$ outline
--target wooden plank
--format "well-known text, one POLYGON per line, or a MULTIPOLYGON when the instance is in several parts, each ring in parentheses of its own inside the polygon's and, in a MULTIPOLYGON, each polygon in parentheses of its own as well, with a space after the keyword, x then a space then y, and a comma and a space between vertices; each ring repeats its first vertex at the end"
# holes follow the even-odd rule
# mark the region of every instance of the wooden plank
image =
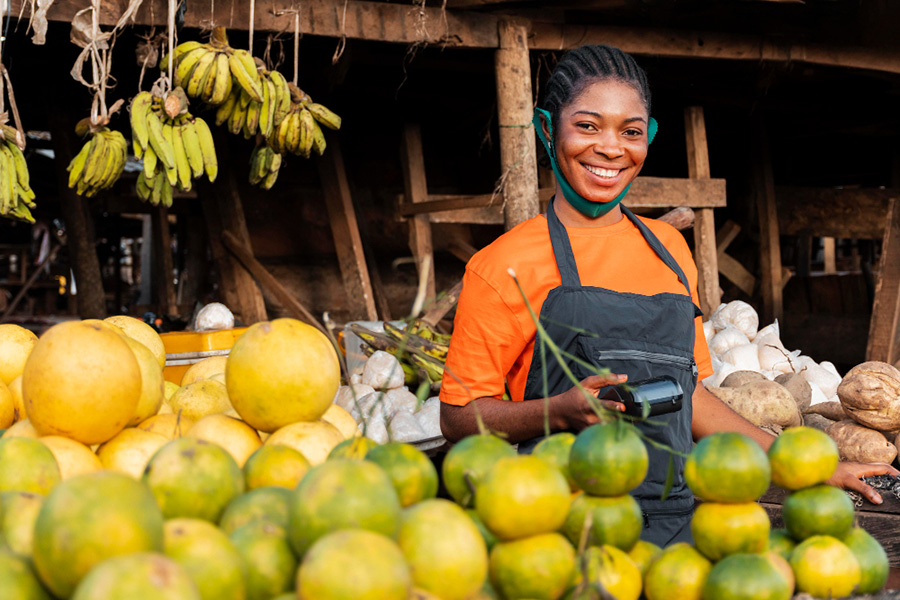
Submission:
POLYGON ((167 208, 159 205, 151 214, 152 228, 153 232, 152 249, 154 257, 153 263, 155 272, 152 277, 156 283, 158 312, 170 316, 178 316, 178 309, 174 283, 174 267, 171 246, 171 239, 167 208))
POLYGON ((897 346, 900 327, 900 256, 900 201, 892 199, 890 202, 886 230, 882 245, 882 251, 870 325, 866 356, 866 361, 880 361, 892 364, 900 358, 897 346))
POLYGON ((455 306, 458 301, 462 288, 462 280, 460 280, 437 300, 425 313, 422 318, 424 322, 432 326, 436 326, 439 321, 455 306))
POLYGON ((498 25, 500 46, 495 53, 495 62, 501 167, 501 183, 505 226, 507 230, 539 214, 538 181, 535 135, 531 126, 533 103, 531 71, 528 42, 528 24, 521 21, 503 20, 498 25))
POLYGON ((718 257, 718 269, 720 273, 747 294, 752 296, 755 290, 756 284, 756 277, 751 273, 738 261, 726 253, 722 252, 718 257))
MULTIPOLYGON (((428 197, 421 134, 421 129, 417 124, 407 123, 404 128, 401 144, 401 165, 403 170, 404 182, 405 202, 414 204, 427 201, 428 197)), ((430 221, 427 215, 416 215, 409 219, 409 244, 415 258, 418 271, 421 275, 425 258, 429 257, 429 265, 433 265, 433 251, 430 221)), ((427 273, 426 298, 434 298, 436 294, 434 268, 429 268, 427 273)))
POLYGON ((460 240, 455 240, 448 245, 448 251, 464 263, 466 263, 477 253, 478 249, 460 240))
POLYGON ((721 255, 734 240, 741 231, 741 226, 729 219, 716 233, 717 247, 717 252, 721 255))
POLYGON ((327 209, 351 319, 377 320, 378 316, 376 310, 373 291, 346 173, 342 153, 337 138, 332 136, 329 140, 327 152, 316 161, 322 183, 327 209))
POLYGON ((836 273, 836 239, 833 237, 823 237, 824 273, 828 274, 832 274, 836 273))
POLYGON ((761 322, 769 323, 776 319, 783 320, 782 270, 779 231, 779 221, 777 211, 770 153, 763 122, 758 120, 756 127, 757 135, 757 146, 755 170, 755 194, 760 229, 761 273, 761 283, 763 298, 763 311, 761 322))
POLYGON ((678 207, 660 216, 657 220, 665 222, 671 225, 680 231, 687 229, 694 226, 696 215, 694 210, 688 207, 678 207))
MULTIPOLYGON (((698 292, 700 307, 704 314, 710 315, 719 305, 721 298, 719 285, 715 222, 712 208, 701 208, 696 210, 694 229, 694 257, 698 272, 698 292)), ((693 106, 685 108, 685 126, 689 175, 691 179, 707 180, 711 177, 704 115, 702 107, 693 106)))
POLYGON ((234 284, 236 277, 235 270, 240 268, 236 261, 227 251, 221 241, 223 230, 222 222, 219 213, 215 188, 202 180, 198 180, 197 186, 203 214, 203 219, 207 228, 207 237, 209 241, 212 260, 215 262, 219 277, 219 291, 222 295, 221 300, 234 312, 240 313, 240 301, 234 284))
POLYGON ((778 200, 777 207, 781 233, 785 235, 810 235, 860 239, 882 239, 887 216, 888 205, 891 198, 900 198, 900 189, 843 188, 811 188, 778 186, 775 191, 778 200))

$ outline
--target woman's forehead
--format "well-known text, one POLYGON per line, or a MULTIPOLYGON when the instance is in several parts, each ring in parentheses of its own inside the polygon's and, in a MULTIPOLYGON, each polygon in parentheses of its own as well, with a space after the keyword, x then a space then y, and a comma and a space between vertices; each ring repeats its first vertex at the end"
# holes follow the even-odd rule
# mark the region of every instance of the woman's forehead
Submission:
POLYGON ((635 116, 647 117, 647 108, 644 100, 639 90, 633 85, 627 82, 616 80, 603 79, 594 81, 585 86, 565 107, 564 112, 570 115, 583 111, 612 115, 614 113, 618 115, 628 113, 627 118, 635 116))

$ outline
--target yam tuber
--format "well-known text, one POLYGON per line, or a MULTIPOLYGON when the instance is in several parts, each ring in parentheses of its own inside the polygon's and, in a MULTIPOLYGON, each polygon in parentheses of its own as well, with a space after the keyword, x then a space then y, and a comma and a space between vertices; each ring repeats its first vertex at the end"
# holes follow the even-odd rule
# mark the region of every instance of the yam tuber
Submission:
POLYGON ((761 380, 747 383, 737 388, 711 388, 709 391, 749 421, 760 427, 777 425, 783 427, 797 426, 802 424, 802 417, 793 396, 780 384, 767 380, 761 380))
POLYGON ((754 381, 766 381, 767 379, 764 375, 756 371, 740 370, 731 373, 721 381, 720 387, 737 388, 754 381))
POLYGON ((869 361, 856 366, 845 375, 838 388, 838 396, 845 412, 853 419, 864 426, 884 431, 895 431, 900 429, 900 370, 886 363, 875 361, 869 361))
POLYGON ((784 386, 793 397, 801 413, 806 413, 810 407, 812 394, 811 386, 801 375, 794 373, 779 374, 774 381, 784 386))
POLYGON ((812 414, 817 414, 834 421, 840 421, 845 419, 849 416, 845 412, 840 402, 831 401, 811 405, 806 412, 812 414))
POLYGON ((826 433, 834 440, 838 447, 841 459, 851 461, 866 463, 891 463, 897 455, 897 447, 886 439, 884 435, 879 432, 860 425, 856 422, 850 419, 834 423, 826 429, 826 433))

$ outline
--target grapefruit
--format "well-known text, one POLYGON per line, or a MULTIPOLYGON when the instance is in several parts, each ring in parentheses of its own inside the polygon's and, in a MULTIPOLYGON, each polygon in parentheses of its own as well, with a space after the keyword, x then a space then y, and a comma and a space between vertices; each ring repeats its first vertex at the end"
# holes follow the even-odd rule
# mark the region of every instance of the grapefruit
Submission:
POLYGON ((591 520, 589 543, 593 545, 612 545, 627 552, 632 549, 639 539, 643 526, 642 512, 636 500, 628 494, 617 497, 598 497, 581 494, 575 497, 561 530, 573 545, 578 546, 589 515, 591 520))
POLYGON ((859 564, 853 552, 844 544, 834 537, 823 535, 816 535, 806 539, 796 547, 790 561, 791 566, 794 572, 798 591, 807 593, 818 598, 835 598, 849 596, 861 582, 861 572, 859 564))
POLYGON ((160 554, 153 552, 141 552, 107 559, 101 563, 85 577, 70 600, 108 600, 114 598, 134 600, 202 600, 196 586, 182 567, 176 562, 160 554))
POLYGON ((854 521, 854 504, 843 490, 829 485, 818 485, 806 489, 795 491, 788 495, 783 504, 782 515, 787 531, 797 542, 816 535, 826 535, 841 539, 849 533, 854 521))
POLYGON ((320 419, 331 424, 340 431, 344 439, 348 439, 361 436, 359 429, 355 420, 346 410, 335 404, 331 404, 320 419))
POLYGON ((859 594, 875 594, 886 584, 889 573, 889 565, 888 558, 884 549, 878 541, 862 528, 856 527, 842 540, 853 553, 859 564, 861 571, 861 581, 855 593, 859 594))
POLYGON ((218 526, 227 534, 231 533, 245 525, 258 522, 268 522, 287 530, 289 519, 289 508, 291 497, 291 492, 281 487, 262 487, 243 494, 235 498, 228 506, 223 513, 218 526))
POLYGON ((44 436, 38 440, 49 448, 53 454, 59 467, 61 479, 65 480, 75 476, 100 470, 103 466, 97 456, 85 445, 71 439, 59 436, 44 436))
POLYGON ((171 410, 168 406, 168 400, 181 386, 165 379, 163 383, 164 387, 164 402, 160 409, 168 408, 171 410))
POLYGON ((0 538, 4 539, 10 551, 17 555, 30 561, 33 552, 34 530, 34 525, 45 497, 34 493, 13 491, 0 492, 0 538))
POLYGON ((18 325, 12 324, 0 324, 0 382, 7 385, 22 373, 29 354, 38 341, 38 337, 31 331, 18 325))
POLYGON ((229 537, 243 559, 245 566, 245 580, 248 600, 259 599, 267 599, 292 589, 298 562, 291 550, 284 529, 269 522, 258 522, 245 525, 232 532, 229 537))
POLYGON ((438 488, 438 474, 431 460, 423 453, 410 444, 399 442, 391 442, 383 445, 374 447, 366 454, 365 459, 373 462, 382 468, 389 476, 403 508, 421 501, 436 497, 438 488))
POLYGON ((352 598, 356 600, 407 600, 412 587, 412 578, 402 552, 395 542, 387 537, 367 530, 350 529, 325 535, 311 547, 301 563, 296 579, 297 599, 302 600, 340 600, 352 598))
POLYGON ((769 534, 769 550, 778 554, 784 559, 789 561, 792 553, 797 543, 792 539, 786 529, 772 529, 769 534))
POLYGON ((839 455, 837 446, 830 436, 822 431, 809 427, 790 427, 775 439, 768 453, 772 474, 772 480, 776 485, 789 490, 797 490, 823 483, 833 475, 839 460, 839 455))
POLYGON ((706 578, 712 567, 711 562, 689 544, 681 542, 669 546, 650 564, 644 579, 644 594, 648 600, 671 600, 675 598, 682 600, 700 600, 706 578))
POLYGON ((135 425, 156 414, 163 403, 164 397, 163 372, 156 358, 145 345, 129 337, 123 337, 124 340, 132 351, 139 365, 141 380, 141 392, 134 415, 128 425, 135 425))
POLYGON ((705 502, 698 505, 691 521, 691 530, 696 548, 711 561, 716 562, 729 555, 741 553, 762 553, 768 548, 770 524, 768 515, 763 507, 754 502, 732 504, 705 502))
POLYGON ((15 401, 13 394, 7 385, 0 381, 0 429, 5 429, 9 427, 17 421, 18 413, 15 401))
POLYGON ((328 456, 328 460, 335 458, 339 458, 364 459, 369 450, 379 445, 378 443, 366 436, 346 439, 333 448, 328 456))
POLYGON ((640 570, 642 577, 645 575, 650 563, 663 551, 660 547, 650 542, 643 540, 638 540, 629 552, 629 557, 633 560, 640 570))
POLYGON ((126 474, 136 479, 140 479, 151 457, 170 439, 161 434, 137 428, 126 428, 110 440, 100 446, 97 450, 97 456, 104 468, 126 474))
POLYGON ((491 583, 501 597, 511 600, 538 599, 554 599, 560 597, 572 581, 575 574, 576 561, 574 549, 564 537, 557 533, 548 533, 506 542, 502 542, 495 545, 490 554, 489 571, 491 583))
POLYGON ((312 466, 302 453, 288 446, 276 445, 264 445, 250 455, 243 467, 246 489, 251 490, 268 486, 279 486, 283 488, 293 489, 312 466))
POLYGON ((0 598, 6 598, 18 600, 50 600, 50 597, 41 585, 28 563, 29 559, 4 552, 0 552, 0 598))
POLYGON ((182 415, 170 414, 159 414, 149 418, 137 425, 137 429, 148 431, 160 434, 164 436, 168 439, 174 439, 182 436, 192 427, 195 421, 182 415))
POLYGON ((182 387, 174 393, 167 402, 174 414, 180 414, 189 419, 196 421, 207 415, 225 413, 231 409, 231 404, 225 386, 219 382, 207 379, 203 379, 182 387))
POLYGON ((246 594, 243 571, 244 567, 243 559, 227 535, 208 522, 196 519, 171 519, 164 524, 164 553, 183 567, 187 574, 197 587, 202 600, 245 600, 246 594))
POLYGON ((206 416, 197 421, 186 433, 186 437, 194 437, 218 444, 227 450, 235 460, 239 467, 243 467, 249 456, 261 447, 262 443, 257 432, 243 421, 220 414, 206 416))
POLYGON ((340 384, 340 367, 337 354, 330 340, 314 327, 293 319, 284 319, 254 324, 237 339, 228 357, 226 369, 226 385, 234 407, 244 420, 256 429, 270 433, 289 424, 301 421, 315 421, 323 415, 331 404, 340 384))
POLYGON ((266 441, 266 445, 285 445, 298 451, 313 465, 324 463, 332 449, 345 439, 342 434, 332 425, 322 420, 309 422, 302 421, 285 426, 272 433, 266 441))
POLYGON ((22 395, 22 382, 21 375, 12 380, 8 386, 8 388, 11 394, 15 413, 14 423, 24 419, 27 419, 27 414, 25 410, 24 399, 22 395))
POLYGON ((596 424, 583 430, 576 438, 571 448, 569 459, 569 472, 579 488, 594 496, 622 496, 638 486, 646 475, 648 467, 648 453, 634 426, 621 420, 614 423, 596 424))
POLYGON ((8 429, 6 430, 0 438, 22 437, 36 439, 40 436, 31 424, 30 420, 26 418, 19 421, 14 424, 8 429))
POLYGON ((488 568, 488 555, 484 540, 475 525, 461 507, 447 500, 431 499, 420 502, 404 511, 397 541, 411 570, 413 582, 417 588, 436 595, 445 600, 464 600, 479 590, 486 580, 488 568))
POLYGON ((476 497, 476 510, 483 523, 499 540, 506 541, 556 531, 565 522, 571 503, 569 488, 565 478, 558 468, 535 456, 524 455, 499 459, 482 479, 476 497))
POLYGON ((751 502, 757 499, 768 489, 771 473, 767 455, 757 443, 746 435, 730 432, 714 433, 704 438, 696 445, 686 461, 684 473, 686 482, 695 495, 703 500, 713 502, 740 503, 751 502))
POLYGON ((728 556, 713 566, 706 579, 703 589, 703 600, 791 600, 792 590, 782 573, 764 555, 758 554, 739 553, 728 556))
POLYGON ((204 519, 216 523, 232 499, 244 491, 243 474, 232 457, 221 447, 203 440, 185 437, 173 440, 162 446, 150 460, 143 475, 143 481, 149 486, 166 518, 187 517, 204 519))
POLYGON ((124 315, 116 315, 104 319, 105 322, 116 326, 127 336, 143 344, 153 355, 156 359, 161 369, 165 367, 166 359, 166 353, 164 344, 160 336, 153 327, 141 320, 136 318, 124 315))
POLYGON ((617 600, 636 600, 640 597, 642 586, 642 577, 638 565, 622 550, 613 546, 604 545, 587 548, 582 559, 586 564, 587 585, 598 583, 617 600))
POLYGON ((464 507, 473 507, 476 488, 489 469, 501 458, 517 456, 516 450, 509 444, 496 436, 486 434, 468 436, 454 445, 446 455, 442 467, 442 479, 449 495, 459 504, 464 507))
POLYGON ((572 478, 569 471, 569 455, 576 436, 572 433, 568 432, 562 432, 547 437, 540 441, 535 447, 532 454, 546 461, 559 469, 566 479, 571 491, 574 492, 578 490, 578 486, 572 478))
POLYGON ((59 484, 44 501, 35 523, 33 560, 36 570, 43 582, 56 596, 69 597, 81 579, 99 563, 111 557, 138 552, 163 550, 163 517, 149 489, 141 483, 125 475, 104 471, 99 471, 75 477, 59 484))
POLYGON ((347 528, 364 529, 392 537, 396 534, 399 523, 401 506, 390 479, 382 469, 372 462, 346 459, 334 459, 311 469, 293 492, 289 509, 289 539, 296 554, 301 557, 316 540, 333 531, 347 528))
MULTIPOLYGON (((61 475, 59 466, 53 454, 49 448, 38 440, 25 437, 5 437, 0 442, 0 491, 18 491, 31 492, 43 495, 48 494, 53 487, 61 481, 61 475)), ((12 433, 12 428, 7 433, 12 433)))
POLYGON ((227 356, 213 356, 201 360, 190 366, 184 374, 179 386, 184 387, 200 380, 207 379, 217 374, 224 374, 227 356))
POLYGON ((61 435, 89 445, 99 444, 110 439, 127 425, 134 415, 141 393, 141 375, 139 365, 127 343, 108 326, 97 323, 69 321, 55 325, 45 332, 30 354, 22 375, 23 396, 31 424, 42 435, 61 435))

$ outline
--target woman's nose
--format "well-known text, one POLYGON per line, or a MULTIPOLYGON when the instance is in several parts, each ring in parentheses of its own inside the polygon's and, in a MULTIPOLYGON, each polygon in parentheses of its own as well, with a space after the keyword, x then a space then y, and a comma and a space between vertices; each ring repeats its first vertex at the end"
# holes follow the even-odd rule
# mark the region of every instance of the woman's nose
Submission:
POLYGON ((593 149, 595 153, 600 154, 610 159, 618 158, 624 154, 624 147, 615 131, 611 131, 607 130, 602 132, 595 141, 593 149))

